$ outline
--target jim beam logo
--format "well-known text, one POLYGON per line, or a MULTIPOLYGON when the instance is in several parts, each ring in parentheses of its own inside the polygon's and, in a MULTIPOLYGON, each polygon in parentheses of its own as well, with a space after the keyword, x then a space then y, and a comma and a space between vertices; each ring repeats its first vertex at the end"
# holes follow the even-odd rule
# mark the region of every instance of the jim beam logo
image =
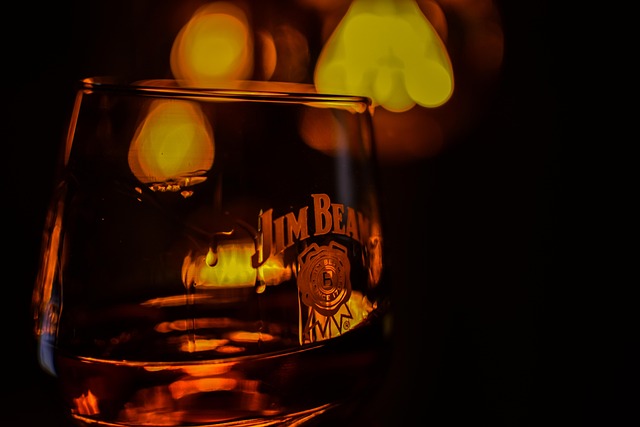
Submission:
POLYGON ((351 295, 350 270, 350 264, 346 247, 332 241, 328 246, 319 246, 314 243, 299 255, 298 260, 300 268, 297 280, 300 301, 307 307, 307 320, 305 325, 301 325, 301 343, 315 342, 336 336, 349 329, 353 317, 347 304, 351 295))
MULTIPOLYGON (((302 344, 319 341, 340 335, 351 327, 353 317, 348 305, 352 289, 350 278, 351 269, 347 248, 332 240, 328 245, 320 246, 312 242, 298 257, 298 271, 297 282, 300 304, 300 340, 302 344)), ((332 203, 328 194, 312 194, 313 205, 300 208, 297 213, 293 212, 274 218, 272 209, 262 212, 259 217, 259 234, 257 250, 253 257, 253 265, 257 267, 265 263, 270 256, 280 253, 297 243, 313 237, 331 234, 346 236, 357 241, 365 248, 370 236, 370 221, 362 213, 342 204, 332 203)))

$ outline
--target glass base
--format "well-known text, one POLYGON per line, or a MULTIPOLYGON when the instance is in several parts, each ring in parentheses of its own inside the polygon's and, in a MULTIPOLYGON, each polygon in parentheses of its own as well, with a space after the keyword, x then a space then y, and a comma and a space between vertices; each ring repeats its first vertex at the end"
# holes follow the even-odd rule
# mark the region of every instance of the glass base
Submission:
MULTIPOLYGON (((244 419, 245 420, 222 421, 213 423, 207 422, 200 424, 196 423, 180 424, 176 425, 170 424, 173 427, 279 427, 303 427, 319 426, 321 422, 325 422, 325 416, 333 419, 334 413, 338 413, 343 404, 327 404, 322 406, 308 410, 296 413, 271 417, 244 419)), ((76 427, 133 427, 129 424, 122 424, 109 422, 99 421, 78 415, 72 415, 72 421, 76 427)), ((135 427, 147 426, 156 427, 160 427, 168 424, 142 423, 144 424, 136 424, 135 427)))

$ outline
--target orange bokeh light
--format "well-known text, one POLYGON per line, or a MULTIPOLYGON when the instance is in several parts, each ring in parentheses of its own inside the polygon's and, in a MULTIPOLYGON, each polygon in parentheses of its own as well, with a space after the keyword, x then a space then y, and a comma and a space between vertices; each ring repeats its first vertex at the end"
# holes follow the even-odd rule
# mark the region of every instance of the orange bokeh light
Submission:
POLYGON ((171 67, 174 77, 179 81, 191 86, 210 87, 215 86, 225 81, 246 79, 250 77, 253 70, 253 34, 247 16, 241 8, 229 2, 214 2, 201 7, 181 30, 175 39, 171 52, 171 67))

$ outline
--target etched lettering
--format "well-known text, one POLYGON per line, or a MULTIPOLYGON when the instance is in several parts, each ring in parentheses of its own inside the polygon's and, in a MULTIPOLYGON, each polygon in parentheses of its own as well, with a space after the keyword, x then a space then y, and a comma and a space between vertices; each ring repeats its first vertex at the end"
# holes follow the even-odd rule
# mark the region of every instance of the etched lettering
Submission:
POLYGON ((287 222, 288 247, 294 244, 296 240, 299 241, 307 239, 309 236, 307 216, 308 207, 304 207, 300 209, 297 220, 293 213, 286 214, 287 222))
POLYGON ((325 193, 311 194, 313 206, 305 206, 299 209, 297 214, 292 211, 276 218, 273 217, 273 209, 269 209, 259 214, 258 223, 258 238, 256 252, 252 257, 253 266, 257 267, 263 264, 271 256, 281 252, 292 246, 297 242, 304 241, 310 237, 310 227, 313 227, 313 236, 318 236, 330 233, 345 235, 365 245, 370 235, 370 220, 360 212, 348 206, 338 203, 331 203, 330 197, 325 193), (312 218, 308 217, 310 207, 313 213, 312 218))
POLYGON ((345 230, 344 225, 342 221, 343 220, 344 206, 343 204, 331 204, 331 209, 333 216, 333 232, 337 234, 345 234, 345 230))
POLYGON ((314 201, 314 212, 315 236, 326 234, 331 230, 332 221, 330 211, 329 213, 330 205, 330 199, 328 195, 324 194, 312 194, 314 201))

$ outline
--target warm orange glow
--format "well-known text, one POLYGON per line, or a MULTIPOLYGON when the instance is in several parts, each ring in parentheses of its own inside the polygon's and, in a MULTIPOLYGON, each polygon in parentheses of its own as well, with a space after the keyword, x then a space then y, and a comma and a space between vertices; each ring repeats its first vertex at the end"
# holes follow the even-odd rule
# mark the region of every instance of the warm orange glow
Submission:
MULTIPOLYGON (((47 230, 43 235, 43 248, 41 266, 32 297, 32 303, 35 325, 34 333, 43 343, 54 338, 57 334, 59 319, 59 305, 52 297, 54 293, 54 284, 57 278, 57 273, 60 263, 64 263, 64 249, 60 252, 60 247, 63 241, 62 236, 64 203, 58 201, 50 210, 47 217, 47 230), (62 260, 57 256, 62 253, 62 260)), ((53 355, 48 346, 39 342, 38 349, 38 361, 43 370, 55 375, 56 371, 53 355)))
POLYGON ((437 119, 441 118, 432 110, 424 108, 414 108, 408 111, 397 113, 382 109, 375 112, 375 118, 373 122, 378 151, 385 161, 390 163, 406 161, 408 159, 414 159, 432 157, 443 148, 444 142, 443 124, 437 119))
POLYGON ((453 72, 447 51, 437 33, 413 0, 354 0, 349 10, 324 47, 315 69, 315 84, 320 92, 353 94, 367 96, 373 99, 375 105, 380 105, 390 111, 399 112, 409 110, 416 104, 426 107, 436 107, 445 103, 453 93, 453 72))
POLYGON ((237 342, 261 342, 272 341, 276 338, 272 335, 267 333, 259 332, 237 331, 229 333, 229 337, 232 341, 237 342))
MULTIPOLYGON (((237 288, 254 286, 258 283, 262 285, 275 285, 291 278, 291 269, 284 266, 282 256, 273 256, 258 268, 253 268, 251 258, 255 251, 255 246, 253 242, 247 243, 234 243, 220 244, 214 249, 210 248, 207 254, 193 257, 189 254, 185 257, 182 270, 184 283, 187 287, 193 286, 203 288, 230 287, 237 288)), ((262 287, 257 291, 264 291, 262 287)))
MULTIPOLYGON (((226 339, 221 339, 199 338, 192 339, 189 337, 185 336, 180 348, 184 352, 188 353, 208 351, 215 350, 223 353, 227 353, 229 352, 224 350, 228 347, 227 344, 230 341, 226 339)), ((244 348, 239 348, 234 352, 240 352, 244 351, 244 348)))
POLYGON ((82 394, 80 397, 73 399, 74 401, 75 408, 73 409, 74 413, 82 415, 95 415, 100 413, 98 405, 98 400, 94 394, 89 390, 86 394, 82 394))
POLYGON ((369 255, 369 284, 373 287, 378 286, 382 277, 383 265, 382 258, 383 260, 382 249, 382 239, 380 235, 380 226, 376 223, 374 226, 374 235, 372 235, 367 243, 367 247, 369 255))
POLYGON ((299 123, 300 133, 306 144, 317 150, 329 155, 335 155, 337 151, 340 147, 338 142, 347 140, 344 134, 345 131, 333 113, 328 110, 311 108, 303 110, 299 123))
MULTIPOLYGON (((241 327, 238 322, 226 317, 219 317, 213 318, 200 317, 193 319, 182 319, 166 322, 162 322, 156 325, 155 329, 157 332, 164 333, 175 331, 186 331, 191 329, 212 328, 232 328, 241 327)), ((182 301, 184 306, 186 296, 182 295, 179 297, 182 301)), ((192 295, 189 299, 192 304, 193 296, 198 301, 198 295, 192 295)), ((211 302, 216 302, 212 298, 211 302)))
POLYGON ((265 80, 270 80, 275 71, 277 62, 277 52, 274 39, 271 33, 264 31, 260 31, 256 34, 262 56, 261 67, 261 73, 264 77, 265 80))
POLYGON ((242 9, 228 2, 221 1, 207 4, 196 11, 188 23, 183 27, 174 41, 170 57, 171 69, 175 78, 185 84, 192 86, 211 87, 225 81, 250 78, 253 68, 253 37, 247 17, 242 9))
MULTIPOLYGON (((360 130, 347 126, 327 107, 342 108, 344 106, 337 103, 317 103, 318 108, 308 108, 301 111, 299 123, 299 132, 305 143, 311 147, 328 155, 334 156, 346 150, 360 149, 359 148, 344 142, 356 140, 362 136, 354 134, 360 130)), ((369 106, 365 102, 346 107, 350 110, 353 111, 362 112, 369 106)))
POLYGON ((166 364, 151 364, 143 362, 141 363, 141 367, 147 372, 165 371, 184 374, 193 377, 203 377, 217 375, 222 375, 230 372, 237 362, 229 361, 224 361, 226 362, 207 364, 166 364))
MULTIPOLYGON (((218 353, 229 354, 237 354, 245 352, 247 350, 243 347, 226 345, 227 346, 221 346, 215 349, 218 353)), ((196 347, 197 345, 198 344, 196 340, 196 347)))
MULTIPOLYGON (((235 330, 225 334, 225 338, 207 338, 196 335, 184 335, 174 338, 180 345, 180 350, 189 353, 207 351, 215 351, 226 354, 240 353, 246 350, 244 347, 238 346, 243 343, 253 343, 273 341, 279 338, 269 333, 239 330, 235 330)), ((168 333, 178 331, 198 331, 199 329, 214 328, 222 328, 231 326, 229 319, 221 318, 198 318, 194 319, 182 319, 169 322, 162 322, 155 326, 155 331, 162 333, 168 333)))
MULTIPOLYGON (((181 306, 185 304, 185 295, 173 295, 175 296, 162 297, 150 299, 140 304, 144 306, 155 307, 170 307, 181 306)), ((190 295, 191 303, 197 303, 201 302, 205 303, 211 299, 211 295, 202 294, 198 295, 190 295)))
POLYGON ((169 389, 174 400, 175 399, 180 399, 188 395, 214 391, 229 391, 234 390, 237 386, 238 382, 235 378, 221 377, 207 377, 203 378, 189 378, 182 380, 175 381, 174 383, 170 384, 169 389))
POLYGON ((357 291, 353 291, 347 303, 350 312, 353 317, 352 323, 352 327, 357 324, 361 323, 368 315, 374 308, 370 301, 362 293, 357 291))
POLYGON ((152 184, 152 190, 169 191, 177 191, 185 187, 204 181, 203 174, 211 168, 214 158, 214 139, 209 123, 200 110, 198 105, 187 101, 167 100, 157 100, 152 103, 147 116, 139 126, 130 147, 128 158, 130 169, 142 183, 152 184))
POLYGON ((301 82, 306 79, 311 61, 308 41, 305 35, 291 25, 285 23, 281 23, 268 31, 260 31, 258 34, 261 48, 260 51, 262 57, 263 79, 268 80, 294 82, 301 82))

